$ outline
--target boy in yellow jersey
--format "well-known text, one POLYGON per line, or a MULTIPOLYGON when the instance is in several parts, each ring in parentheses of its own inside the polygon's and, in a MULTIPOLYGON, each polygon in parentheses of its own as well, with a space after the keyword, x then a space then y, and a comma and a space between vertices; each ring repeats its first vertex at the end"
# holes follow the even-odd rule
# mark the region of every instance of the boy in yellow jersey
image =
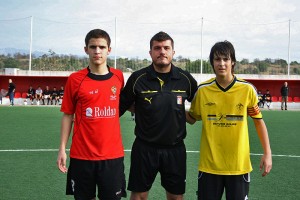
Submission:
POLYGON ((258 99, 255 87, 249 83, 236 77, 233 72, 236 61, 234 47, 229 41, 217 42, 212 48, 210 54, 210 62, 213 67, 216 77, 206 81, 200 85, 191 105, 189 113, 190 117, 189 122, 193 123, 197 120, 202 120, 202 134, 200 146, 199 176, 198 179, 198 200, 207 200, 211 199, 216 200, 221 199, 225 188, 226 192, 226 200, 241 200, 248 199, 250 178, 249 174, 252 170, 250 159, 250 154, 247 117, 248 115, 253 119, 257 133, 264 151, 259 168, 263 171, 262 176, 266 176, 270 171, 272 167, 272 160, 271 151, 267 129, 258 106, 258 99))

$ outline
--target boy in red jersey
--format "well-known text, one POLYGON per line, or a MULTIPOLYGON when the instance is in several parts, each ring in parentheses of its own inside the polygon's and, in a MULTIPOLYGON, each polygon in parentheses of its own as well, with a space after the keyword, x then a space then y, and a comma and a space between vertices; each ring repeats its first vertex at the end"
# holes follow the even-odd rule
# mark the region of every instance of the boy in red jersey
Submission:
POLYGON ((123 158, 124 160, 124 152, 120 130, 119 113, 119 94, 124 84, 124 80, 122 72, 107 66, 107 57, 111 51, 109 35, 105 31, 98 29, 90 31, 86 36, 84 49, 89 58, 89 66, 70 75, 66 84, 64 94, 64 100, 61 107, 63 114, 61 125, 61 138, 57 161, 57 165, 60 171, 64 173, 68 172, 67 185, 66 194, 73 195, 75 199, 83 199, 85 200, 96 199, 96 187, 98 187, 98 199, 104 199, 117 200, 126 195, 125 186, 125 180, 123 158), (71 132, 73 121, 74 123, 72 141, 70 152, 70 164, 68 170, 66 166, 67 156, 65 152, 67 143, 71 132))

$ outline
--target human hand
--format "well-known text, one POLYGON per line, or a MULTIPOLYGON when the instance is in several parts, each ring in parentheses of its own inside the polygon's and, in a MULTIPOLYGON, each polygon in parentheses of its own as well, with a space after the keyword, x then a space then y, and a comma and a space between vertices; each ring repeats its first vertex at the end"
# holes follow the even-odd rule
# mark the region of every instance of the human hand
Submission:
POLYGON ((66 163, 67 155, 65 152, 66 151, 60 150, 59 149, 57 160, 57 165, 59 169, 62 173, 66 173, 67 171, 66 163))
POLYGON ((270 172, 272 168, 272 155, 270 154, 264 154, 261 159, 260 166, 260 171, 264 170, 263 171, 262 175, 263 177, 265 176, 270 173, 270 172))

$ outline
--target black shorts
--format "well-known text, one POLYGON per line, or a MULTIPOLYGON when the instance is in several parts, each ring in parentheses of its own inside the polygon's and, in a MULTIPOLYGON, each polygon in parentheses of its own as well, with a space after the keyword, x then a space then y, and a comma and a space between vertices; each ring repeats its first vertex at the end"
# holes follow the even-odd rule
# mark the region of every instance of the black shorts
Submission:
POLYGON ((69 195, 74 195, 74 198, 78 200, 89 200, 96 197, 96 186, 98 186, 98 198, 101 199, 119 200, 122 197, 126 197, 126 183, 125 179, 123 157, 115 159, 99 161, 80 160, 71 158, 70 161, 70 165, 68 170, 66 194, 69 195))
POLYGON ((135 192, 144 192, 149 191, 153 183, 158 172, 160 172, 161 178, 161 184, 165 189, 169 193, 177 195, 185 194, 186 178, 186 149, 184 143, 177 146, 167 147, 159 147, 150 145, 137 139, 136 139, 133 145, 131 155, 131 164, 128 185, 128 190, 135 192))
POLYGON ((250 179, 250 175, 249 173, 241 175, 219 175, 211 174, 199 171, 198 178, 198 190, 197 192, 198 200, 221 200, 224 190, 225 188, 226 192, 226 199, 235 200, 241 200, 248 199, 250 179))

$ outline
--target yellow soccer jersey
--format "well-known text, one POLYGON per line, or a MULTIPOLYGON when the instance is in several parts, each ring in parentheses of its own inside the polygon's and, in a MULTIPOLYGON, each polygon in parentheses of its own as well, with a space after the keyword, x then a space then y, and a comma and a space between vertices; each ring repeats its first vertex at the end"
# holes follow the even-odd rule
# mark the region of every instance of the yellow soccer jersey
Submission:
POLYGON ((257 105, 258 99, 255 87, 246 81, 234 77, 234 79, 230 85, 224 89, 217 83, 215 77, 203 83, 199 86, 191 105, 190 113, 195 119, 203 121, 202 130, 202 135, 200 145, 200 153, 199 170, 204 172, 222 175, 238 175, 247 173, 253 170, 250 161, 250 153, 248 131, 247 116, 258 119, 263 117, 257 105))

